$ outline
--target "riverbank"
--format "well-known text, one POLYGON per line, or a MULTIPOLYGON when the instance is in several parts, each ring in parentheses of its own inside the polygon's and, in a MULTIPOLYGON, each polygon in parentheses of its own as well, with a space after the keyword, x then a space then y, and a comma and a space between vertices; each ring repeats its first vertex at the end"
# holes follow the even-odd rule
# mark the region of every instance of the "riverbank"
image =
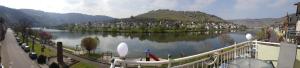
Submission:
POLYGON ((223 31, 228 31, 235 30, 233 31, 238 31, 242 30, 240 31, 247 30, 244 28, 242 29, 208 29, 210 30, 204 29, 191 29, 193 30, 185 29, 176 29, 172 30, 158 29, 145 30, 143 29, 126 29, 128 30, 124 29, 126 30, 122 29, 109 29, 105 30, 101 29, 61 29, 63 30, 67 30, 71 32, 105 32, 120 33, 170 33, 185 32, 208 32, 223 31))
MULTIPOLYGON (((35 41, 36 40, 34 45, 34 49, 38 56, 40 55, 44 55, 48 57, 56 57, 56 48, 52 48, 51 46, 56 46, 54 45, 49 46, 51 45, 48 44, 43 45, 45 46, 45 51, 43 52, 41 52, 42 45, 41 45, 39 40, 38 39, 40 38, 34 38, 32 35, 31 39, 24 39, 24 40, 28 40, 28 44, 26 44, 30 46, 29 48, 33 47, 32 46, 32 41, 33 37, 35 41)), ((104 66, 105 65, 98 62, 89 61, 89 60, 85 58, 81 58, 78 56, 79 57, 73 56, 70 55, 73 53, 69 51, 66 51, 66 48, 64 48, 64 55, 69 57, 75 60, 76 60, 81 62, 73 64, 69 67, 73 67, 75 66, 80 68, 84 68, 84 67, 88 66, 96 68, 100 66, 100 67, 102 66, 106 67, 107 66, 109 65, 104 66), (71 54, 67 54, 66 52, 72 53, 71 54), (90 63, 87 63, 88 62, 90 63)), ((23 41, 23 39, 23 38, 19 36, 21 41, 23 41)), ((19 35, 21 35, 20 33, 19 35)), ((71 50, 70 48, 69 50, 71 50)))

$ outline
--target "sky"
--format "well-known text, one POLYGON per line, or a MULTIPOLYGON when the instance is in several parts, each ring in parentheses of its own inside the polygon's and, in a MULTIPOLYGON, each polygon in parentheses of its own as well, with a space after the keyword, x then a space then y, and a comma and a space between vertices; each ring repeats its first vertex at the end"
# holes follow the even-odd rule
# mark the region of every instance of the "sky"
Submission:
POLYGON ((110 16, 116 18, 124 18, 141 14, 153 10, 163 9, 167 9, 181 11, 199 11, 218 16, 224 19, 243 19, 248 18, 246 19, 271 18, 276 18, 284 16, 288 13, 295 13, 297 8, 293 4, 300 1, 300 0, 0 0, 0 5, 12 8, 21 9, 32 9, 39 10, 47 12, 64 13, 81 13, 91 15, 103 15, 110 16))

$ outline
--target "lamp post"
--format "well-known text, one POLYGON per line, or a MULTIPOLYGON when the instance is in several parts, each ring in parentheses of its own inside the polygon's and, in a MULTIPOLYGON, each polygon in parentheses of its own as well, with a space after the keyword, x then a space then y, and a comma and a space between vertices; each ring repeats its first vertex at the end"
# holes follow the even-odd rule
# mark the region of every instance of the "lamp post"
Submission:
POLYGON ((126 56, 128 52, 128 47, 126 43, 122 42, 118 45, 117 49, 118 55, 119 53, 120 58, 125 59, 126 56))
POLYGON ((250 41, 253 37, 250 33, 247 33, 246 35, 246 39, 250 41))
MULTIPOLYGON (((125 60, 125 58, 128 52, 128 47, 126 43, 124 42, 122 42, 118 45, 117 50, 117 51, 119 55, 122 60, 125 60)), ((125 61, 122 65, 121 63, 122 67, 122 68, 126 68, 126 64, 125 61)))
POLYGON ((251 58, 252 50, 253 46, 251 45, 252 41, 251 41, 253 37, 250 33, 247 33, 246 36, 246 38, 249 42, 248 46, 249 44, 249 46, 248 50, 249 48, 248 52, 249 50, 249 55, 251 58))
MULTIPOLYGON (((248 50, 250 54, 250 58, 251 56, 252 52, 251 48, 252 49, 251 43, 252 43, 251 39, 253 38, 251 34, 249 33, 247 33, 246 36, 246 38, 249 42, 249 50, 248 50)), ((249 68, 251 68, 251 65, 249 60, 248 59, 248 64, 249 68)))

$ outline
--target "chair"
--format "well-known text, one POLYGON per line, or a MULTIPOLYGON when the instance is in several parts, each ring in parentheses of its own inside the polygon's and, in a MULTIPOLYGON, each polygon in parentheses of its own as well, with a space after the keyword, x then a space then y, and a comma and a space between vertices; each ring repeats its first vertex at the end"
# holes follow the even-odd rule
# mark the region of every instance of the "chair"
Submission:
MULTIPOLYGON (((280 43, 280 48, 278 60, 277 59, 278 65, 277 63, 277 68, 294 68, 294 64, 296 59, 297 49, 297 45, 295 44, 284 43, 280 43)), ((272 64, 274 63, 270 62, 275 60, 268 60, 266 61, 272 64)))
POLYGON ((294 68, 294 64, 296 59, 297 49, 297 45, 293 44, 285 43, 281 43, 280 46, 280 50, 279 54, 277 67, 280 68, 294 68))

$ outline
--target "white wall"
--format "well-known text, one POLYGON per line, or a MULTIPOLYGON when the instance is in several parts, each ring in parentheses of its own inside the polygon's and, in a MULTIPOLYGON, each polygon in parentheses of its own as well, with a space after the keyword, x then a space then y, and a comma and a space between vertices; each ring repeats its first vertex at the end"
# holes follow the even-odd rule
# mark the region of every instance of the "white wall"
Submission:
POLYGON ((296 31, 300 31, 300 21, 298 20, 296 24, 296 31))

